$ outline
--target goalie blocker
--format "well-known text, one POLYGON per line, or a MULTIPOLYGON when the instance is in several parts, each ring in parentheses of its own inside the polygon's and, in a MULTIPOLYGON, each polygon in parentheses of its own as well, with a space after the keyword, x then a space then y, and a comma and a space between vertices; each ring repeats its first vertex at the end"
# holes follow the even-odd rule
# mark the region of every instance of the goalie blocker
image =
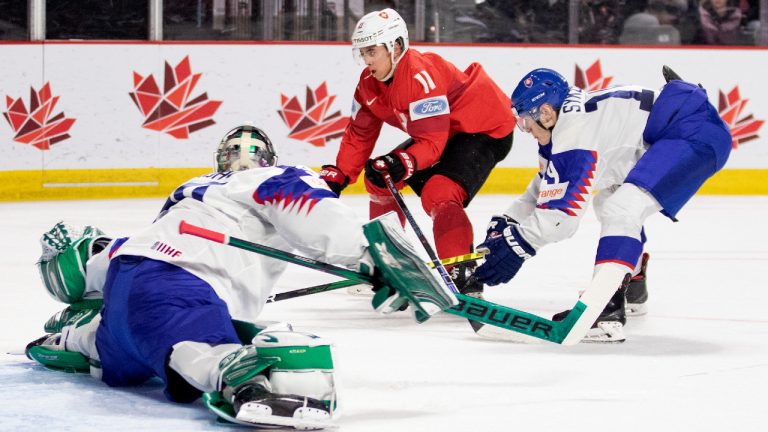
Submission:
POLYGON ((370 245, 369 251, 380 274, 379 278, 383 285, 376 290, 372 303, 375 310, 384 314, 395 312, 408 303, 417 323, 422 323, 438 312, 459 305, 456 296, 445 286, 439 282, 405 238, 396 213, 390 212, 369 222, 362 227, 370 245))

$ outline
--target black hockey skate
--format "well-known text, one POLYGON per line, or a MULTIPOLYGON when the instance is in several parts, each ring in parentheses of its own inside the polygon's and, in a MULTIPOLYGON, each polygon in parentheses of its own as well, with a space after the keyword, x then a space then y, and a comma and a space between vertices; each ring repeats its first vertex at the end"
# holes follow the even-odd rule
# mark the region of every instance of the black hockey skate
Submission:
MULTIPOLYGON (((626 292, 631 279, 628 273, 619 288, 609 301, 595 322, 582 340, 582 342, 589 343, 620 343, 625 341, 625 337, 623 328, 626 323, 626 292)), ((562 321, 568 314, 570 310, 554 314, 552 321, 562 321)))
POLYGON ((335 427, 329 409, 320 401, 315 399, 293 395, 270 393, 264 386, 254 383, 248 383, 236 389, 232 397, 235 416, 238 421, 266 428, 291 428, 299 430, 315 430, 335 427))
POLYGON ((475 298, 482 298, 484 287, 483 283, 474 278, 474 272, 477 264, 474 260, 454 265, 449 271, 449 275, 460 293, 475 298))
POLYGON ((647 312, 647 303, 648 295, 646 281, 646 273, 649 257, 649 253, 643 253, 641 257, 641 263, 640 272, 632 278, 627 289, 626 296, 626 312, 627 316, 636 316, 645 315, 647 312))

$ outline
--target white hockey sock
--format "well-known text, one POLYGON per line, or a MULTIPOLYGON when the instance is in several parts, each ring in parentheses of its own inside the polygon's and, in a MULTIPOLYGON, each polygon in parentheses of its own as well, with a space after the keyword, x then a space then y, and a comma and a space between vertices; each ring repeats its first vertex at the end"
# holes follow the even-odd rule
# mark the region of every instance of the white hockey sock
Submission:
MULTIPOLYGON (((652 195, 633 184, 625 183, 613 192, 607 191, 597 195, 601 198, 595 200, 595 211, 601 223, 601 238, 612 236, 625 236, 640 240, 642 227, 648 217, 660 211, 661 207, 652 195)), ((633 276, 639 273, 641 262, 640 258, 631 272, 633 276)))
POLYGON ((229 354, 242 346, 238 344, 223 344, 213 346, 207 343, 184 341, 174 345, 169 361, 169 366, 178 373, 191 385, 204 392, 209 392, 219 390, 218 386, 221 372, 219 368, 220 361, 229 354))

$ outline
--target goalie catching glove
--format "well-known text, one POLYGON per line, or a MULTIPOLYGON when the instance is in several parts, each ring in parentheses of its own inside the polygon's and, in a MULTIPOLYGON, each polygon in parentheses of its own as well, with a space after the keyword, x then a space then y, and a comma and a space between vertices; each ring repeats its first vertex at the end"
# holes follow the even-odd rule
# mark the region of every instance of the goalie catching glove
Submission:
MULTIPOLYGON (((41 238, 42 254, 37 264, 42 280, 46 289, 55 299, 68 304, 78 303, 85 297, 100 296, 100 293, 86 294, 86 278, 88 261, 105 249, 111 240, 99 229, 91 226, 87 226, 81 229, 76 228, 63 222, 57 222, 51 230, 43 234, 41 238)), ((109 265, 105 258, 103 265, 109 265)))
POLYGON ((517 274, 524 262, 534 256, 536 252, 532 246, 525 240, 519 231, 517 221, 505 215, 500 216, 493 216, 489 224, 485 241, 477 247, 477 252, 485 252, 485 262, 477 268, 474 274, 475 278, 489 285, 496 285, 508 282, 517 274))

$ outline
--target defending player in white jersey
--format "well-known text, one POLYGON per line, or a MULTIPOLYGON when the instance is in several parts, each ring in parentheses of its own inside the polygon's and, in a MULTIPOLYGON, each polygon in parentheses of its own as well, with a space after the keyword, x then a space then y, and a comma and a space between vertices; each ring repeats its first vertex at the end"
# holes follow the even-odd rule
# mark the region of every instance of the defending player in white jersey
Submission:
MULTIPOLYGON (((549 69, 537 69, 524 76, 513 92, 511 98, 520 129, 533 135, 539 144, 540 171, 530 183, 526 192, 501 215, 492 218, 482 247, 489 251, 485 262, 473 275, 491 286, 512 280, 525 261, 547 244, 568 238, 573 235, 588 205, 593 201, 602 229, 597 251, 593 281, 581 299, 595 286, 604 283, 613 284, 602 304, 608 303, 584 339, 595 341, 624 341, 623 326, 626 321, 625 303, 628 298, 635 312, 644 313, 644 303, 647 297, 644 276, 647 254, 643 254, 644 233, 643 225, 646 218, 659 211, 674 220, 677 213, 707 179, 724 166, 730 153, 731 139, 729 130, 709 101, 703 88, 680 80, 676 75, 659 92, 637 86, 621 86, 590 92, 572 86, 558 73, 549 69)), ((558 320, 566 316, 561 312, 552 319, 558 320)), ((665 67, 665 77, 675 73, 665 67)))
MULTIPOLYGON (((90 228, 77 235, 60 223, 42 238, 47 250, 39 263, 45 286, 54 297, 72 305, 46 324, 47 335, 28 345, 27 355, 49 367, 93 372, 110 386, 138 385, 155 376, 164 380, 166 397, 175 402, 191 402, 205 393, 205 405, 227 420, 259 425, 315 429, 331 426, 336 395, 329 341, 292 330, 288 324, 262 328, 249 325, 259 315, 286 263, 266 256, 180 233, 180 221, 227 232, 231 236, 282 250, 297 249, 310 258, 325 261, 373 276, 373 286, 379 290, 373 304, 379 312, 392 312, 410 300, 411 308, 423 311, 421 302, 399 296, 398 286, 419 285, 429 290, 445 291, 432 276, 407 280, 387 277, 381 260, 399 265, 401 275, 420 260, 402 249, 387 250, 388 228, 383 220, 372 221, 383 229, 375 249, 369 252, 369 232, 363 233, 364 220, 353 216, 353 210, 343 205, 316 173, 302 166, 278 166, 274 148, 265 133, 250 124, 235 128, 223 138, 216 154, 216 172, 186 181, 172 193, 153 224, 132 236, 112 240, 90 228), (97 311, 103 293, 103 309, 97 311)), ((402 229, 393 213, 390 228, 396 232, 402 229)), ((428 307, 427 316, 451 304, 428 307)), ((416 271, 429 275, 425 267, 416 271)))

